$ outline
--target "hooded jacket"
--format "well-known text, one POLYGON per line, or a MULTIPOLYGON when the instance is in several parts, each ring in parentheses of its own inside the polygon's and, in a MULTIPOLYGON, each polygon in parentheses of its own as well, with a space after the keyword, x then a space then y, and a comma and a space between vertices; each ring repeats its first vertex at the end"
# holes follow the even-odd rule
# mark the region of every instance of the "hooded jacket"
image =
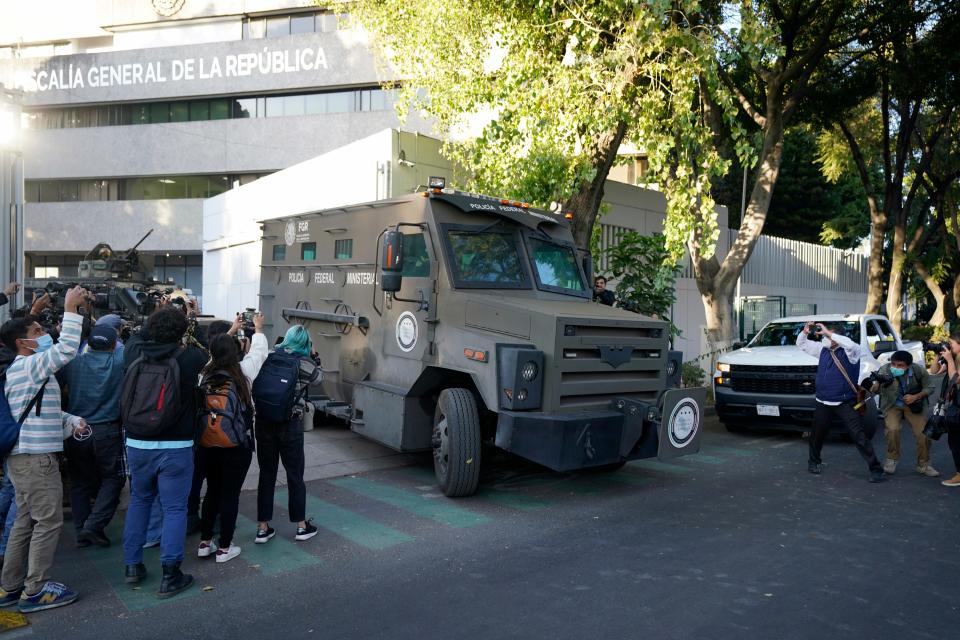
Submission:
MULTIPOLYGON (((150 438, 138 438, 139 440, 164 442, 179 441, 194 441, 196 433, 196 422, 199 403, 198 385, 202 369, 208 358, 202 350, 191 346, 184 349, 177 359, 180 371, 180 390, 183 407, 183 413, 176 424, 157 436, 150 438)), ((149 359, 160 360, 168 358, 183 345, 179 342, 173 343, 162 343, 139 339, 131 339, 124 348, 124 367, 126 371, 142 355, 149 359)))
POLYGON ((63 369, 63 379, 68 391, 67 412, 84 418, 90 425, 119 422, 120 417, 119 402, 123 384, 124 364, 124 354, 122 345, 118 344, 114 351, 101 351, 89 350, 79 355, 63 369))

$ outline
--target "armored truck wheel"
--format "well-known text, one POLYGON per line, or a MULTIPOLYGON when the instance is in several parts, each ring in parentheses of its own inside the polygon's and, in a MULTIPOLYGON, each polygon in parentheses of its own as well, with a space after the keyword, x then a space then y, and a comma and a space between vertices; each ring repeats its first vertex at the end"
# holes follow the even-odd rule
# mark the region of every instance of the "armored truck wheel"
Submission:
POLYGON ((440 487, 445 495, 451 497, 469 496, 476 492, 479 479, 481 455, 481 433, 479 415, 475 399, 469 390, 461 388, 454 388, 441 391, 435 412, 431 444, 433 451, 435 473, 440 487))

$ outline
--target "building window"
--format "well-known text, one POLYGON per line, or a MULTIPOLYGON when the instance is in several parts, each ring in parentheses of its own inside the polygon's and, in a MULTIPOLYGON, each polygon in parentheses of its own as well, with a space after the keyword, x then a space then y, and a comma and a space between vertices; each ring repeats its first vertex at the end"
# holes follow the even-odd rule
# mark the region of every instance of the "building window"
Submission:
POLYGON ((301 249, 301 259, 305 261, 312 261, 316 260, 316 242, 310 242, 308 243, 303 243, 301 249))
POLYGON ((45 267, 47 266, 39 266, 34 268, 34 278, 59 278, 59 267, 55 266, 45 267))
POLYGON ((258 118, 356 112, 380 111, 393 108, 397 93, 394 89, 367 88, 318 93, 224 98, 220 99, 91 106, 37 110, 26 113, 27 127, 33 130, 96 127, 214 120, 234 118, 258 118))
POLYGON ((335 241, 335 259, 340 260, 352 259, 352 239, 339 239, 335 241))
POLYGON ((272 250, 272 259, 275 261, 281 261, 285 260, 286 249, 286 245, 282 244, 273 245, 272 250))
POLYGON ((25 202, 76 202, 162 199, 207 198, 224 192, 236 186, 250 183, 265 173, 236 175, 157 176, 119 179, 54 180, 31 180, 24 183, 25 202))
POLYGON ((345 22, 346 14, 338 14, 327 12, 303 12, 287 15, 275 15, 264 17, 247 17, 242 24, 242 40, 278 37, 308 33, 329 33, 338 30, 345 22))

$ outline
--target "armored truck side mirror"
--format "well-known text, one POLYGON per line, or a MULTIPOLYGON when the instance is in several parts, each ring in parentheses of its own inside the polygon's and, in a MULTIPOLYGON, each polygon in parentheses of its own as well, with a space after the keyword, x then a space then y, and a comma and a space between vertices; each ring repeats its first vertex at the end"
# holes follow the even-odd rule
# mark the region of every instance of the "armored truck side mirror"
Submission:
POLYGON ((592 285, 594 280, 593 271, 593 262, 591 254, 585 251, 582 256, 582 267, 588 283, 592 285))
POLYGON ((381 285, 384 292, 396 292, 401 290, 403 261, 402 255, 403 241, 403 235, 399 230, 393 229, 385 232, 381 260, 381 285))

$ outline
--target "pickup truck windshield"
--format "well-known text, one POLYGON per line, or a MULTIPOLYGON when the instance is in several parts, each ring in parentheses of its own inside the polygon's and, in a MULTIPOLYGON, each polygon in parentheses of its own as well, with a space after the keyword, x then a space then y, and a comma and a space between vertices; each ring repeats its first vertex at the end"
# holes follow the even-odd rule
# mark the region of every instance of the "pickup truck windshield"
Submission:
MULTIPOLYGON (((789 323, 770 323, 750 342, 749 347, 761 347, 795 345, 798 335, 803 329, 806 323, 800 322, 793 322, 789 323)), ((860 322, 853 321, 835 322, 823 322, 827 327, 833 329, 839 326, 843 326, 843 333, 856 343, 860 343, 860 322)))
POLYGON ((492 288, 516 288, 520 286, 529 286, 525 279, 515 237, 512 233, 458 231, 449 231, 449 240, 453 261, 452 265, 456 280, 464 284, 486 286, 492 288))
POLYGON ((529 236, 528 240, 532 259, 541 287, 549 290, 560 289, 580 294, 586 290, 584 285, 573 249, 569 246, 557 244, 529 236))

